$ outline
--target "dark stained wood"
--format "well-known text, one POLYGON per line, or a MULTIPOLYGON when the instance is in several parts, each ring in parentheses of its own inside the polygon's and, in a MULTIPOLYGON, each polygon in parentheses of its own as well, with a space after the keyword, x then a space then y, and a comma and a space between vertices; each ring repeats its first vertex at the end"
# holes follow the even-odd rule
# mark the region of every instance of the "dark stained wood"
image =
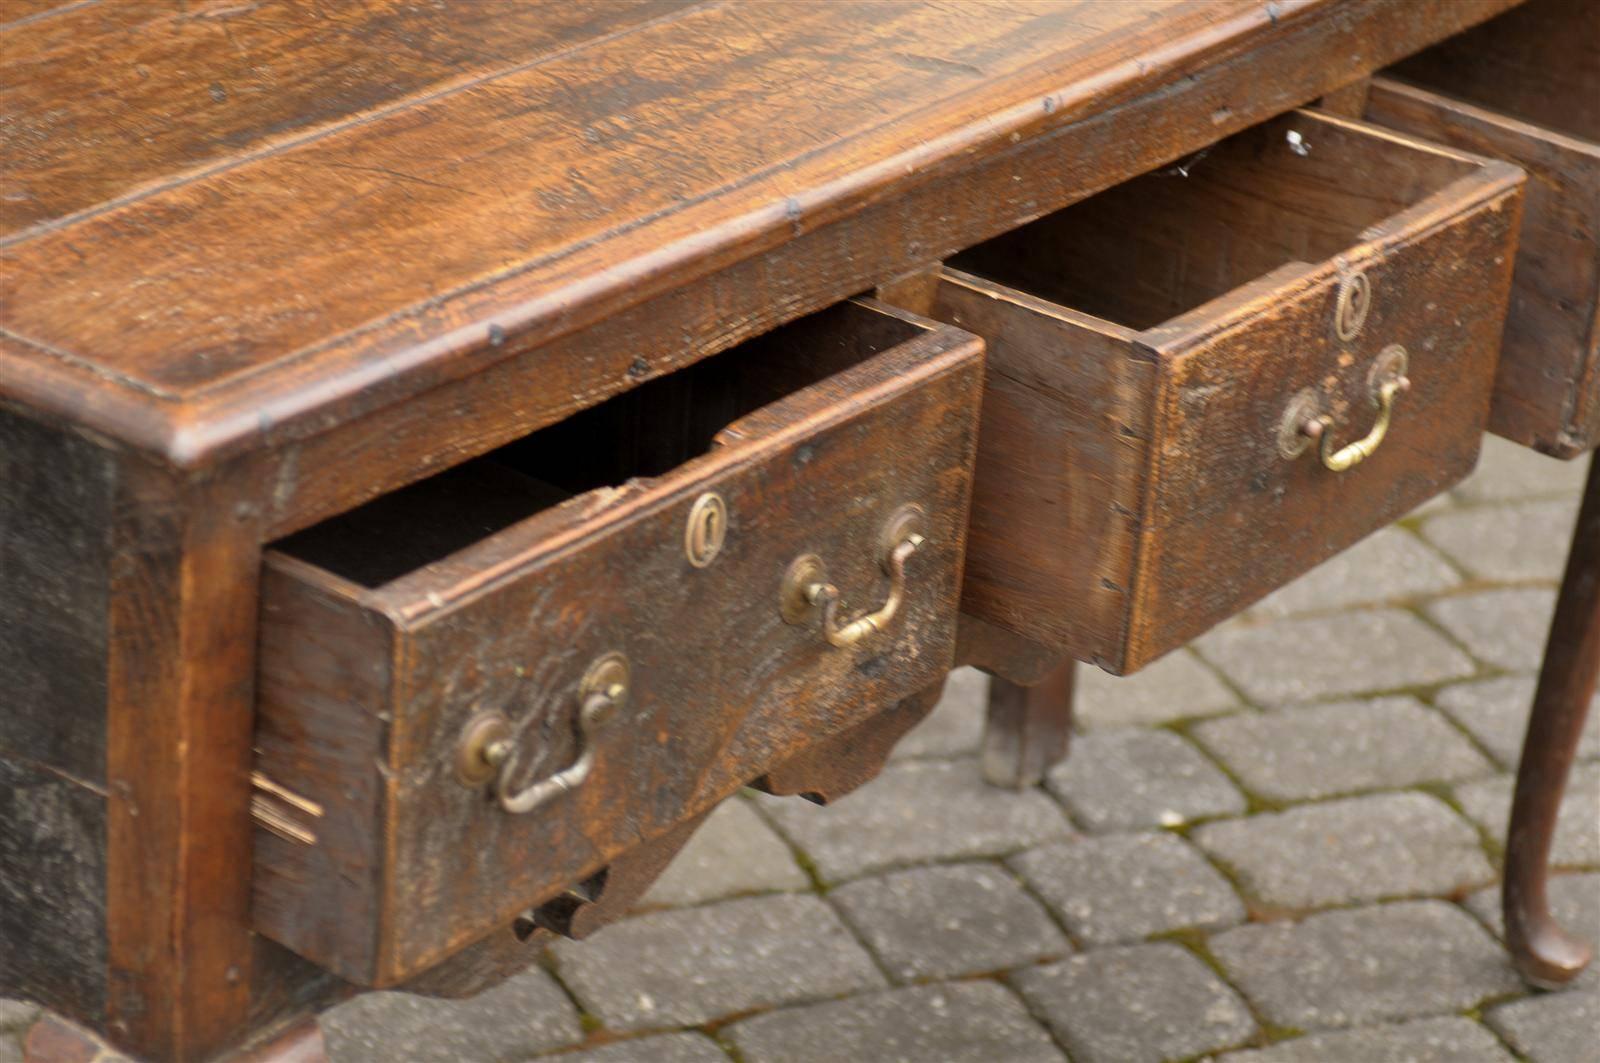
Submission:
POLYGON ((956 658, 958 666, 969 665, 1018 685, 1029 686, 1042 682, 1064 659, 1061 651, 1030 640, 1016 632, 993 624, 967 613, 961 613, 959 620, 956 658))
POLYGON ((1371 78, 1362 78, 1323 96, 1316 104, 1319 108, 1344 118, 1361 119, 1364 115, 1371 84, 1371 78))
POLYGON ((1529 171, 1526 211, 1490 426, 1495 433, 1559 457, 1575 457, 1600 444, 1600 44, 1600 5, 1581 0, 1536 0, 1489 25, 1397 66, 1393 78, 1378 78, 1367 108, 1371 120, 1468 151, 1508 159, 1529 171))
POLYGON ((85 1022, 103 1025, 105 1016, 106 922, 106 803, 104 794, 37 765, 0 753, 0 996, 34 1000, 85 1022))
MULTIPOLYGON (((119 466, 106 560, 105 703, 72 711, 85 736, 106 733, 108 951, 99 963, 113 992, 109 1031, 122 1047, 153 1058, 202 1059, 351 991, 347 984, 248 930, 248 753, 259 545, 486 452, 795 318, 876 286, 1333 89, 1510 6, 1511 0, 1408 0, 1007 5, 532 5, 316 4, 68 4, 15 0, 0 12, 7 159, 29 159, 29 195, 3 205, 50 203, 0 245, 0 399, 85 441, 119 466), (190 479, 138 463, 127 447, 202 473, 190 479), (372 43, 315 33, 311 21, 371 30, 372 43), (273 72, 274 99, 249 93, 257 69, 273 72)), ((1018 681, 1049 661, 1024 640, 965 636, 961 638, 1018 681)), ((29 984, 57 976, 29 963, 29 984)))
MULTIPOLYGON (((62 10, 55 18, 35 19, 0 36, 6 61, 0 79, 0 106, 18 118, 0 181, 0 238, 12 238, 196 177, 212 168, 310 139, 331 127, 375 120, 392 107, 462 90, 469 84, 516 70, 526 56, 557 53, 597 37, 606 37, 686 7, 682 0, 565 0, 559 3, 481 0, 445 5, 397 0, 320 4, 275 0, 198 5, 177 0, 114 0, 62 10)), ((11 15, 18 0, 5 0, 4 14, 11 15)))
POLYGON ((103 451, 76 435, 52 430, 0 407, 0 692, 0 892, 0 995, 32 998, 88 1023, 103 1023, 106 996, 105 907, 105 780, 109 531, 115 488, 115 465, 103 451))
MULTIPOLYGON (((697 288, 723 269, 765 254, 764 284, 719 307, 723 319, 778 324, 1343 84, 1509 5, 1510 0, 1435 0, 1364 5, 1357 21, 1339 0, 1268 4, 1234 0, 1179 6, 1135 1, 1031 6, 818 4, 704 7, 523 63, 523 68, 192 177, 97 215, 40 232, 6 249, 3 363, 7 389, 35 405, 190 465, 272 439, 306 435, 409 397, 674 290, 697 288), (950 210, 896 233, 904 214, 884 206, 947 175, 993 165, 1011 187, 998 201, 962 184, 950 210), (796 237, 853 218, 855 264, 839 273, 787 249, 796 237), (93 291, 117 291, 90 316, 71 312, 93 291), (1025 140, 1039 149, 1022 174, 1012 147, 1025 140)), ((606 377, 587 382, 590 402, 630 382, 606 377)), ((693 344, 674 365, 711 352, 693 344)))
POLYGON ((817 804, 826 805, 869 781, 880 773, 896 743, 928 715, 942 695, 945 683, 942 675, 937 682, 854 725, 811 746, 755 780, 751 785, 767 793, 779 796, 799 795, 817 804))
POLYGON ((1057 665, 1043 680, 1031 686, 1022 686, 998 676, 991 676, 981 763, 985 779, 993 785, 1018 790, 1038 785, 1052 766, 1067 756, 1072 730, 1075 662, 1067 660, 1057 665))
POLYGON ((0 690, 5 691, 0 751, 33 761, 86 784, 103 787, 105 776, 106 624, 111 513, 115 487, 114 464, 101 449, 71 433, 56 431, 0 408, 0 631, 0 690))
POLYGON ((1588 0, 1531 0, 1497 18, 1397 64, 1393 74, 1492 110, 1499 110, 1534 124, 1592 142, 1600 141, 1600 93, 1588 91, 1600 85, 1600 10, 1588 0))
POLYGON ((264 588, 259 770, 328 813, 301 821, 315 845, 257 832, 256 926, 354 982, 388 985, 418 972, 545 896, 585 877, 817 741, 938 680, 952 659, 982 345, 970 337, 849 303, 534 436, 494 458, 546 487, 528 490, 526 518, 514 523, 461 495, 439 502, 457 473, 412 488, 418 511, 445 512, 482 540, 439 559, 409 550, 415 521, 396 517, 388 500, 297 536, 268 557, 264 588), (537 814, 511 816, 456 780, 451 766, 461 730, 475 711, 503 709, 519 736, 519 778, 545 777, 576 758, 575 689, 590 662, 613 650, 630 658, 634 683, 621 717, 600 740, 595 776, 537 814), (779 586, 789 562, 808 552, 822 557, 851 617, 872 609, 887 594, 879 536, 893 514, 906 503, 923 507, 926 542, 909 561, 906 607, 879 636, 854 649, 828 646, 816 624, 786 625, 779 610, 779 586), (728 542, 709 566, 694 570, 683 555, 686 512, 704 491, 717 491, 728 505, 728 542), (552 480, 573 497, 543 512, 552 480), (537 862, 482 857, 538 851, 537 862))
POLYGON ((984 336, 990 344, 963 610, 1122 675, 1173 649, 1459 480, 1475 465, 1493 374, 1520 209, 1521 172, 1307 110, 1267 124, 1173 169, 1142 178, 956 257, 940 290, 935 316, 984 336), (1279 452, 1280 430, 1292 400, 1306 391, 1334 418, 1341 441, 1365 434, 1373 419, 1367 374, 1381 351, 1393 343, 1409 351, 1411 390, 1401 396, 1390 438, 1366 463, 1343 474, 1323 469, 1312 452, 1292 460, 1279 452), (1342 275, 1361 270, 1373 286, 1372 308, 1359 335, 1341 343, 1332 324, 1342 275), (1303 156, 1287 138, 1302 136, 1303 156))
POLYGON ((249 809, 257 581, 260 568, 259 527, 237 481, 187 479, 128 458, 119 474, 108 627, 107 772, 107 898, 108 1030, 122 1048, 175 1063, 205 1058, 240 1039, 249 1013, 251 989, 250 888, 239 869, 250 865, 252 849, 249 809))
POLYGON ((1518 771, 1506 848, 1503 908, 1508 943, 1519 970, 1533 984, 1551 988, 1571 981, 1588 965, 1594 947, 1572 937, 1551 917, 1546 890, 1550 849, 1569 772, 1600 674, 1600 462, 1592 459, 1584 499, 1573 534, 1572 547, 1553 619, 1518 771))

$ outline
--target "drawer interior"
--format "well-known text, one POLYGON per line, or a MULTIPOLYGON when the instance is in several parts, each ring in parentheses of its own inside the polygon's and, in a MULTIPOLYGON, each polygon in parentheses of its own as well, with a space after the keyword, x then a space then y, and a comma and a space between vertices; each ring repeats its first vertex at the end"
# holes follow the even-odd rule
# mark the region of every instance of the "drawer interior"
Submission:
POLYGON ((1592 0, 1534 0, 1395 65, 1388 73, 1410 83, 1581 140, 1600 143, 1600 4, 1592 0))
POLYGON ((953 257, 951 266, 1134 330, 1147 329, 1185 313, 1292 262, 1324 262, 1360 242, 1371 228, 1475 171, 1474 163, 1345 122, 1300 111, 1243 132, 1173 167, 1136 178, 953 257))
POLYGON ((486 455, 396 491, 279 541, 275 549, 365 587, 375 589, 586 491, 665 474, 713 448, 721 431, 746 415, 855 366, 922 333, 917 325, 852 301, 818 312, 672 374, 660 377, 486 455))

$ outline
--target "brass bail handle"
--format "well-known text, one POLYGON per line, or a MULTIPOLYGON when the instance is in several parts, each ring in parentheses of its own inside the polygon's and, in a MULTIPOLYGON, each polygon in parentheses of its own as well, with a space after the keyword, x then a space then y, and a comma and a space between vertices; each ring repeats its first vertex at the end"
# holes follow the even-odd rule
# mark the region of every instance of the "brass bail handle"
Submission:
POLYGON ((1344 472, 1360 464, 1377 451, 1385 439, 1392 424, 1394 408, 1397 397, 1411 386, 1407 375, 1407 356, 1403 347, 1392 345, 1380 353, 1369 375, 1369 386, 1376 414, 1373 425, 1366 436, 1338 447, 1333 442, 1333 419, 1325 414, 1309 418, 1301 428, 1303 434, 1318 444, 1318 453, 1323 466, 1334 472, 1344 472))
POLYGON ((495 798, 504 811, 514 814, 530 813, 582 784, 592 773, 596 762, 596 734, 616 717, 629 692, 629 667, 626 658, 616 652, 597 659, 588 670, 580 686, 578 715, 579 753, 567 768, 517 790, 513 785, 516 745, 504 717, 497 713, 484 715, 469 723, 458 748, 458 774, 466 785, 481 785, 492 778, 495 798))
POLYGON ((901 609, 906 597, 906 562, 926 540, 916 529, 921 524, 922 510, 913 504, 898 511, 885 527, 881 540, 883 551, 882 564, 890 579, 890 591, 883 604, 875 610, 848 621, 841 620, 841 595, 837 587, 827 580, 825 566, 815 554, 803 555, 790 564, 780 591, 780 608, 786 623, 801 624, 820 608, 822 632, 828 643, 837 647, 848 648, 887 628, 901 609))

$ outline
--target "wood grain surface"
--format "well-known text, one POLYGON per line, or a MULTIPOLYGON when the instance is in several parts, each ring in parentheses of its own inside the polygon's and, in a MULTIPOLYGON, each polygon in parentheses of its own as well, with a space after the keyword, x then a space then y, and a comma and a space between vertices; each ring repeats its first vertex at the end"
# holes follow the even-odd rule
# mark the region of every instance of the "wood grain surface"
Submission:
POLYGON ((936 293, 933 315, 986 337, 990 345, 963 610, 1122 675, 1175 648, 1450 485, 1474 465, 1489 398, 1521 205, 1521 171, 1308 110, 1265 124, 1166 171, 1148 175, 957 256, 936 293), (1307 392, 1338 425, 1341 441, 1360 437, 1373 420, 1366 373, 1391 343, 1409 351, 1412 390, 1400 397, 1392 435, 1366 463, 1343 474, 1323 470, 1311 454, 1294 461, 1279 453, 1279 429, 1295 395, 1307 392), (1360 333, 1341 341, 1332 323, 1342 278, 1360 271, 1372 285, 1372 308, 1360 333))
POLYGON ((983 350, 979 340, 960 332, 849 303, 606 404, 492 457, 515 471, 500 478, 469 466, 295 537, 268 558, 263 594, 259 770, 327 811, 305 823, 314 845, 258 831, 255 924, 265 933, 359 984, 391 985, 410 977, 771 770, 809 746, 939 682, 952 661, 983 350), (576 686, 592 661, 615 651, 631 661, 631 690, 617 722, 598 738, 595 774, 572 793, 529 815, 511 815, 454 776, 455 749, 469 718, 491 708, 503 712, 518 739, 517 778, 528 783, 577 759, 576 686), (909 560, 905 605, 881 632, 850 648, 828 645, 818 623, 786 624, 779 605, 783 573, 802 554, 820 556, 850 618, 870 611, 889 594, 880 534, 905 504, 921 506, 924 543, 909 560), (727 542, 709 565, 694 569, 684 555, 686 515, 696 499, 713 490, 726 502, 727 542))
MULTIPOLYGON (((222 73, 172 118, 193 142, 141 144, 127 178, 116 128, 130 122, 125 108, 78 104, 98 19, 132 17, 94 6, 0 29, 9 69, 28 75, 7 91, 21 173, 8 168, 6 197, 39 215, 0 243, 0 379, 7 392, 188 464, 295 424, 302 433, 391 402, 700 278, 944 173, 1104 113, 1117 102, 1170 91, 1162 106, 1191 123, 1176 139, 1121 139, 1135 171, 1333 87, 1508 6, 1510 0, 1414 0, 1389 3, 1126 0, 1120 3, 700 3, 654 14, 628 6, 505 30, 490 16, 447 30, 422 15, 395 16, 382 32, 468 53, 448 83, 422 59, 397 59, 399 84, 381 91, 361 80, 361 58, 343 34, 313 35, 301 23, 312 9, 211 5, 130 26, 115 39, 130 52, 103 76, 172 78, 220 35, 252 70, 272 59, 311 93, 309 68, 348 56, 351 78, 298 134, 271 134, 291 106, 226 99, 206 108, 222 73), (1208 97, 1199 69, 1232 84, 1222 98, 1208 97), (276 10, 274 33, 253 25, 276 10), (230 136, 239 148, 214 155, 230 136)), ((955 247, 999 230, 951 232, 955 247)), ((173 100, 200 92, 199 80, 172 89, 173 100)), ((380 19, 381 5, 339 17, 380 19)))
POLYGON ((1529 172, 1526 211, 1490 424, 1497 434, 1559 457, 1572 458, 1600 446, 1600 5, 1586 0, 1536 0, 1480 28, 1397 65, 1390 76, 1376 80, 1367 107, 1371 120, 1468 151, 1508 159, 1529 172))

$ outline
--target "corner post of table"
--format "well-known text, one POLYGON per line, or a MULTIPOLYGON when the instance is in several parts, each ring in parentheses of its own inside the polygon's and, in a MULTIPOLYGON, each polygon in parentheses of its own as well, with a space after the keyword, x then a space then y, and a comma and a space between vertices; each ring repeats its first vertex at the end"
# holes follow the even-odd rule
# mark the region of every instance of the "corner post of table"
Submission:
POLYGON ((1563 583, 1559 594, 1517 774, 1508 837, 1502 902, 1508 944, 1518 969, 1532 983, 1549 988, 1571 981, 1584 969, 1593 954, 1590 946, 1570 936, 1551 916, 1547 897, 1548 863, 1559 810, 1576 749, 1600 673, 1600 461, 1592 460, 1563 583))
POLYGON ((250 477, 235 470, 193 475, 129 456, 122 461, 113 534, 108 621, 107 762, 108 795, 106 916, 108 945, 107 1032, 117 1045, 142 1057, 181 1062, 212 1057, 244 1034, 249 1022, 253 938, 249 926, 252 831, 249 809, 257 597, 261 520, 250 477))

